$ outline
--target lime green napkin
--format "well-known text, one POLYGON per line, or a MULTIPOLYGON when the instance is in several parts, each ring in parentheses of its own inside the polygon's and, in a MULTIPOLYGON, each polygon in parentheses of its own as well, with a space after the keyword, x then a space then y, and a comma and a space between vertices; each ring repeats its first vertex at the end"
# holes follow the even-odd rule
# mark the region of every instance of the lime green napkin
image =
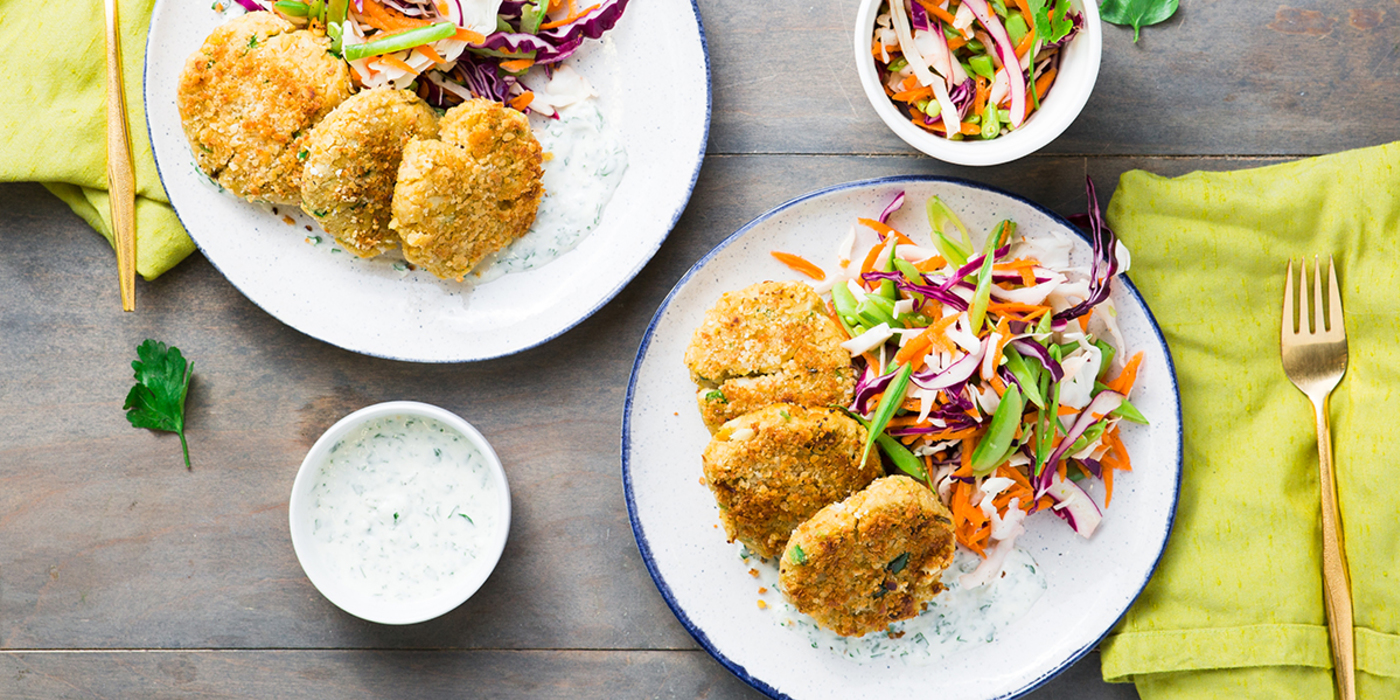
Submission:
POLYGON ((1139 171, 1125 173, 1107 211, 1108 221, 1134 254, 1131 276, 1157 317, 1173 354, 1180 384, 1185 438, 1183 480, 1173 533, 1155 576, 1116 630, 1101 646, 1104 679, 1134 682, 1144 700, 1199 698, 1332 698, 1331 663, 1322 596, 1318 466, 1311 404, 1284 376, 1278 347, 1284 270, 1289 256, 1334 255, 1342 288, 1350 353, 1348 372, 1331 400, 1334 452, 1353 592, 1359 697, 1400 699, 1400 469, 1395 420, 1400 410, 1400 317, 1394 302, 1400 264, 1400 147, 1398 143, 1253 170, 1192 174, 1170 180, 1139 171))
MULTIPOLYGON (((76 213, 111 242, 106 175, 105 21, 102 3, 0 0, 0 46, 6 47, 2 63, 6 80, 0 88, 0 181, 38 181, 74 209, 76 213)), ((151 280, 190 254, 195 247, 173 212, 158 179, 146 126, 142 87, 146 35, 154 0, 121 0, 120 6, 125 92, 136 178, 137 272, 151 280)))

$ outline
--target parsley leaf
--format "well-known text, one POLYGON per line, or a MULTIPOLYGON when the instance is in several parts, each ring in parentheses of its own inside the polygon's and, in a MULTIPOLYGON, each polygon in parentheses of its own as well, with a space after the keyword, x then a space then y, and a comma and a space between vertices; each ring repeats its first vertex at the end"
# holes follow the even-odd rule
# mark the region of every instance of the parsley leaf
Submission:
POLYGON ((1101 20, 1118 25, 1134 27, 1134 43, 1138 40, 1142 26, 1160 23, 1171 17, 1178 8, 1179 0, 1104 0, 1100 7, 1101 20))
POLYGON ((1074 24, 1069 15, 1071 8, 1068 0, 1027 0, 1027 5, 1031 11, 1032 19, 1037 36, 1042 38, 1042 45, 1054 44, 1062 39, 1072 31, 1074 24), (1050 13, 1053 6, 1055 18, 1051 20, 1050 13))
POLYGON ((137 384, 129 391, 123 407, 131 424, 135 427, 175 433, 179 435, 187 468, 192 470, 184 429, 184 411, 193 365, 185 360, 178 348, 148 338, 137 348, 138 360, 131 362, 137 384))

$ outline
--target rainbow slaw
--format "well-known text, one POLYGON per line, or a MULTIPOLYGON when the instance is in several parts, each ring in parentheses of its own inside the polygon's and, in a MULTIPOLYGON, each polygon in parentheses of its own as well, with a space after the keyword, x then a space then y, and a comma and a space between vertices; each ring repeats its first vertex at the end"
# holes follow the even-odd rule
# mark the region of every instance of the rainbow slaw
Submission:
POLYGON ((563 63, 588 40, 601 38, 621 17, 629 0, 601 0, 580 8, 578 0, 269 0, 235 0, 247 11, 273 11, 297 25, 323 31, 332 40, 332 52, 346 60, 358 87, 413 89, 429 104, 444 109, 476 97, 491 99, 523 111, 554 117, 559 109, 595 95, 587 80, 563 63))
POLYGON ((1051 511, 1084 537, 1092 536, 1104 513, 1090 492, 1101 490, 1104 509, 1111 503, 1114 472, 1132 469, 1119 429, 1121 421, 1148 422, 1129 399, 1144 353, 1127 358, 1110 292, 1113 278, 1130 267, 1130 255, 1102 220, 1091 181, 1088 185, 1093 260, 1087 267, 1070 264, 1072 240, 1056 231, 1021 237, 1013 220, 1001 221, 978 252, 958 216, 935 196, 926 203, 932 245, 919 245, 887 222, 905 202, 901 191, 876 219, 863 218, 841 245, 833 274, 792 254, 774 252, 775 257, 809 277, 819 293, 829 293, 830 312, 850 337, 843 345, 857 364, 859 378, 849 412, 870 429, 867 450, 877 447, 896 468, 928 485, 952 511, 957 542, 983 557, 983 564, 961 581, 966 587, 986 583, 998 574, 1029 514, 1051 511), (858 238, 873 233, 864 253, 853 254, 858 238))
POLYGON ((880 78, 888 96, 916 126, 952 139, 992 139, 1019 128, 1038 109, 1057 76, 1062 48, 1074 39, 1084 22, 1082 14, 1072 10, 1068 0, 1012 0, 1011 6, 1002 0, 886 0, 884 11, 877 18, 871 49, 880 78))

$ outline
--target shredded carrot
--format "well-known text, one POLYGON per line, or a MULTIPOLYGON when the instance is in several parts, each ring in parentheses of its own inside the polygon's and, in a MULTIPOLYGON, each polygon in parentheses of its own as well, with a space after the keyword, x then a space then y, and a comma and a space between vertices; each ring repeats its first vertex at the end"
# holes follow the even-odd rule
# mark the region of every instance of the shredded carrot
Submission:
POLYGON ((481 34, 465 28, 458 28, 455 35, 451 38, 455 40, 463 41, 470 44, 481 44, 485 42, 485 36, 481 34))
POLYGON ((973 114, 983 114, 990 92, 990 83, 983 76, 976 76, 975 87, 975 93, 973 107, 973 114))
POLYGON ((935 4, 929 0, 916 0, 930 14, 951 26, 955 21, 954 16, 947 11, 935 4))
POLYGON ((554 12, 562 8, 563 4, 562 0, 549 0, 548 5, 547 12, 554 12))
POLYGON ((363 5, 365 9, 361 16, 368 23, 385 31, 398 31, 415 28, 432 24, 431 21, 409 17, 392 8, 386 7, 376 0, 364 0, 363 5))
POLYGON ((1057 415, 1061 416, 1066 415, 1076 415, 1080 412, 1079 409, 1072 408, 1067 406, 1060 406, 1057 415))
POLYGON ((975 447, 972 436, 967 436, 962 439, 961 462, 959 467, 953 474, 957 476, 972 476, 971 455, 975 447))
POLYGON ((1028 32, 1016 46, 1014 50, 1018 58, 1023 58, 1035 43, 1036 38, 1036 34, 1033 23, 1028 32))
POLYGON ((1018 312, 1027 313, 1038 311, 1043 312, 1047 308, 1039 305, 1033 305, 1014 302, 989 302, 986 312, 995 314, 1014 313, 1018 312))
POLYGON ((522 111, 532 103, 535 96, 535 92, 527 91, 511 99, 510 106, 517 111, 522 111))
POLYGON ((910 75, 903 80, 900 84, 901 86, 901 90, 911 90, 918 86, 919 82, 917 76, 913 75, 910 75))
MULTIPOLYGON (((1057 73, 1057 69, 1053 67, 1036 79, 1035 84, 1036 95, 1043 99, 1051 84, 1054 80, 1057 73)), ((1029 101, 1026 102, 1029 106, 1029 101)))
POLYGON ((921 86, 914 89, 897 93, 891 96, 894 100, 907 103, 913 103, 920 99, 929 98, 933 97, 933 88, 928 86, 921 86))
POLYGON ((997 374, 993 374, 989 382, 992 387, 996 392, 999 397, 1004 396, 1007 389, 1006 385, 997 374))
POLYGON ((1067 480, 1067 460, 1061 459, 1059 462, 1057 467, 1058 475, 1061 481, 1067 480))
POLYGON ((857 219, 858 223, 868 227, 877 232, 883 242, 893 235, 898 243, 908 245, 913 245, 913 241, 897 230, 877 220, 861 217, 857 219))
POLYGON ((1121 466, 1116 467, 1124 471, 1132 471, 1131 462, 1126 447, 1122 442, 1118 432, 1118 428, 1116 425, 1110 430, 1105 432, 1104 438, 1110 445, 1112 449, 1121 460, 1121 466))
POLYGON ((414 75, 418 75, 420 73, 407 63, 390 54, 386 54, 378 57, 381 62, 392 67, 408 72, 414 75))
POLYGON ((1111 499, 1113 494, 1113 470, 1109 469, 1105 469, 1103 473, 1103 480, 1106 490, 1104 505, 1106 509, 1111 503, 1111 499))
POLYGON ((826 275, 823 269, 798 255, 779 251, 771 251, 771 255, 788 267, 817 281, 825 281, 826 275))
POLYGON ((508 72, 517 73, 527 70, 534 65, 534 60, 529 58, 523 58, 499 62, 499 66, 508 72))
POLYGON ((573 0, 569 0, 570 12, 567 16, 559 20, 545 23, 540 25, 540 30, 545 30, 557 28, 571 23, 599 8, 599 4, 592 5, 580 11, 576 11, 573 7, 574 3, 573 0))
POLYGON ((428 45, 422 45, 414 48, 414 51, 436 64, 445 63, 445 59, 428 45))
POLYGON ((1138 369, 1144 354, 1141 350, 1126 363, 1124 368, 1115 379, 1105 384, 1108 388, 1119 393, 1126 395, 1130 392, 1135 380, 1138 369))
POLYGON ((913 265, 919 272, 926 272, 935 271, 941 269, 947 265, 947 261, 941 256, 936 255, 913 265))
POLYGON ((948 39, 948 44, 950 51, 954 51, 964 46, 967 42, 966 38, 961 35, 959 35, 952 38, 948 39))

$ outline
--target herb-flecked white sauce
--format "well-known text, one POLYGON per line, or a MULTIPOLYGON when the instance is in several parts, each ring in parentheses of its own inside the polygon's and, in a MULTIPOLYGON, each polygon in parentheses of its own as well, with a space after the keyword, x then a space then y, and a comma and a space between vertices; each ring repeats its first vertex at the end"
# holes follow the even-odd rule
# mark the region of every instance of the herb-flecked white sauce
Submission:
POLYGON ((1004 574, 983 587, 963 588, 958 577, 975 570, 982 559, 968 551, 958 547, 953 563, 941 577, 945 590, 936 596, 919 616, 892 624, 887 633, 871 633, 861 637, 843 637, 818 626, 812 618, 800 612, 786 600, 779 590, 777 562, 761 560, 740 546, 740 556, 747 566, 758 571, 758 583, 768 593, 760 595, 777 624, 794 632, 814 648, 826 649, 859 662, 897 662, 912 665, 933 663, 970 647, 994 641, 997 633, 1024 615, 1046 591, 1046 581, 1032 557, 1022 549, 1015 547, 1004 563, 1004 574))
POLYGON ((398 601, 425 599, 443 592, 474 566, 498 528, 498 494, 485 461, 476 447, 458 431, 432 418, 398 415, 372 420, 334 445, 316 475, 310 512, 312 537, 320 543, 325 562, 362 594, 398 601))
POLYGON ((606 127, 601 113, 595 105, 585 102, 561 110, 559 119, 534 120, 534 132, 548 158, 544 163, 542 181, 545 193, 530 231, 498 254, 488 257, 468 279, 484 282, 508 273, 525 271, 544 265, 572 249, 600 223, 605 209, 627 168, 627 152, 616 133, 606 127))

